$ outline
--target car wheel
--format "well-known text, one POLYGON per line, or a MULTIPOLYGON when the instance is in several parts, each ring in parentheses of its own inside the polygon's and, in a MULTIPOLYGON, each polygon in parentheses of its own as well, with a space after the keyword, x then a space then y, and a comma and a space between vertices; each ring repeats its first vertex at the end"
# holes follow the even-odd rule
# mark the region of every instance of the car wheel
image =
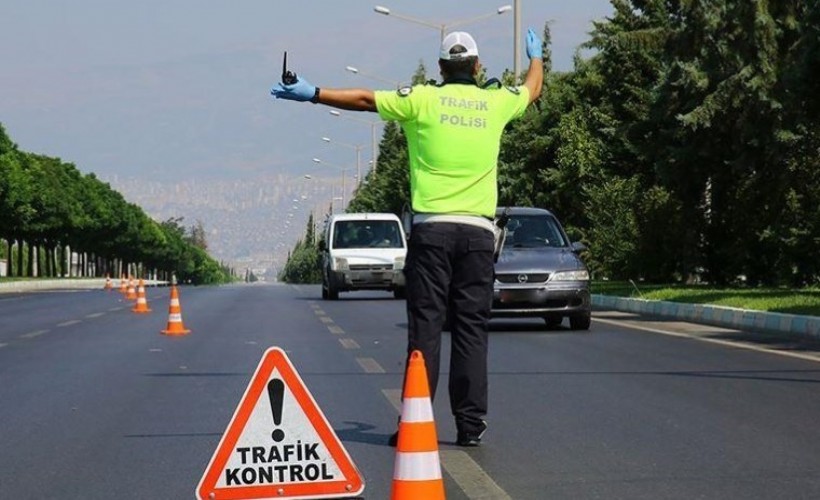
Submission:
POLYGON ((406 292, 405 288, 396 288, 398 289, 394 289, 393 293, 394 299, 401 300, 406 298, 406 292))
POLYGON ((562 323, 563 319, 561 316, 549 316, 543 318, 548 329, 555 329, 559 327, 562 323))
POLYGON ((591 312, 586 312, 586 313, 579 315, 570 316, 570 328, 573 330, 589 330, 591 323, 591 312))

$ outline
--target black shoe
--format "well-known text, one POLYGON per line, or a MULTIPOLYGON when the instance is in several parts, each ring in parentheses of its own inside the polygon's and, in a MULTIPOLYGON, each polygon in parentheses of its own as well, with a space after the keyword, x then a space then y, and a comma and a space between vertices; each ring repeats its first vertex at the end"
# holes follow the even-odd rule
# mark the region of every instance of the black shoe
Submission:
POLYGON ((466 432, 458 431, 456 445, 464 447, 475 447, 480 445, 482 438, 488 427, 487 421, 482 420, 479 428, 477 432, 466 432))
POLYGON ((388 440, 388 445, 391 447, 395 447, 397 446, 398 438, 398 431, 397 431, 391 435, 388 440))

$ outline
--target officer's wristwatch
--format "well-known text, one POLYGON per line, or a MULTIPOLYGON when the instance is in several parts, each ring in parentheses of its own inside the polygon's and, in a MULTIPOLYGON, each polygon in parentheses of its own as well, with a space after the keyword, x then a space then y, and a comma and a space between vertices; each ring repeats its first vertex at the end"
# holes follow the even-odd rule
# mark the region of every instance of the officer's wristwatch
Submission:
POLYGON ((310 102, 314 103, 314 104, 319 102, 320 87, 315 87, 315 91, 313 96, 310 100, 310 102))

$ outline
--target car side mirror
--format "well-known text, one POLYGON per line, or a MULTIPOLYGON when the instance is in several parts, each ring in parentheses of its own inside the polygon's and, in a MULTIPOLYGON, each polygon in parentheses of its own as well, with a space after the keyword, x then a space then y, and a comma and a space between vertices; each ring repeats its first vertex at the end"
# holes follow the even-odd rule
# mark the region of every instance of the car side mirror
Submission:
POLYGON ((580 242, 574 242, 571 244, 571 248, 574 253, 579 253, 583 251, 587 250, 587 246, 580 242))

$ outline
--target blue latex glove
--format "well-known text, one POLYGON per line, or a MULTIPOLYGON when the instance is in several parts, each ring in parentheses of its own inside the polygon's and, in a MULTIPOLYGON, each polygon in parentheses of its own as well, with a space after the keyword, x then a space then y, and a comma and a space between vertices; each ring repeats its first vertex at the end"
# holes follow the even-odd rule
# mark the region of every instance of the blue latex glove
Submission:
POLYGON ((314 96, 316 89, 316 87, 303 78, 299 76, 297 82, 293 84, 284 84, 280 82, 275 85, 271 90, 271 94, 276 98, 296 101, 301 102, 310 101, 314 96))
POLYGON ((538 35, 536 34, 534 30, 530 28, 527 32, 526 41, 526 49, 527 55, 529 59, 537 58, 542 59, 543 57, 543 47, 542 41, 538 35))

